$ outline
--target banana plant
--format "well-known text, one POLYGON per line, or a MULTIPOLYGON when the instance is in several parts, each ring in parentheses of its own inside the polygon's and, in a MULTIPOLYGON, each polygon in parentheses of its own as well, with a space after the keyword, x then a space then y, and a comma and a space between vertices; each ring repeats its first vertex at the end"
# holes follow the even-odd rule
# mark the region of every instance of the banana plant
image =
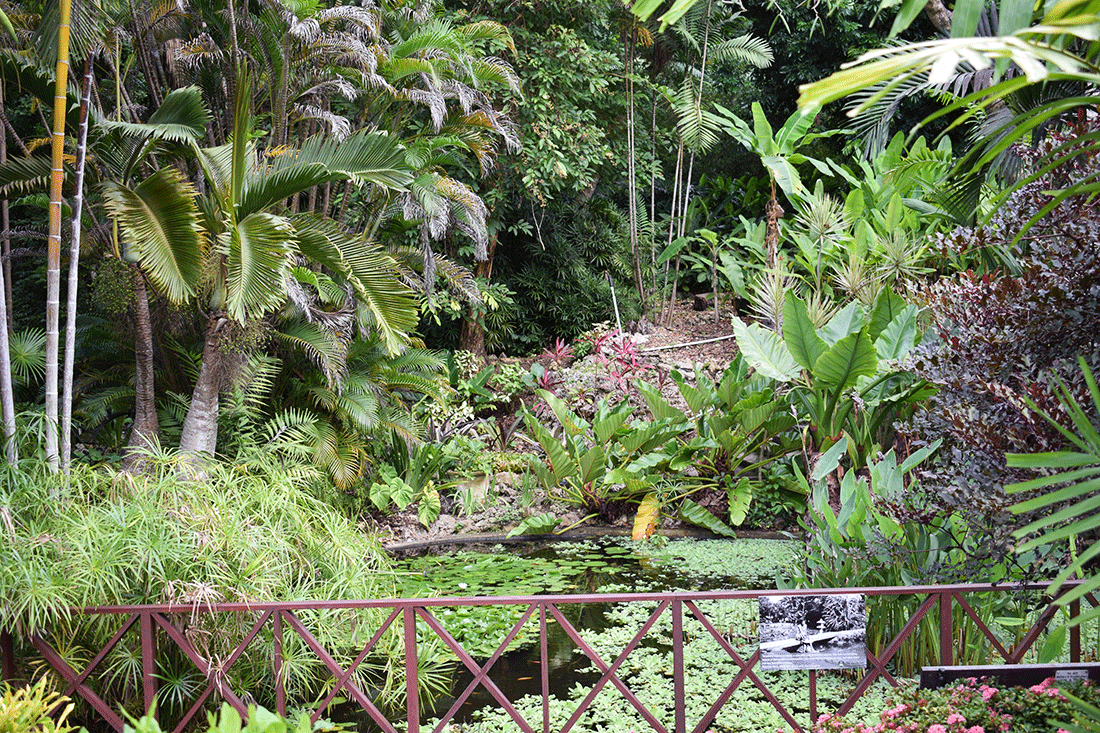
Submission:
POLYGON ((739 347, 751 365, 764 376, 789 385, 802 415, 808 422, 807 436, 815 452, 823 452, 845 437, 854 468, 864 467, 874 449, 885 442, 882 438, 898 414, 933 394, 927 383, 899 369, 897 363, 919 342, 921 335, 917 322, 918 309, 887 288, 866 315, 856 301, 841 309, 821 328, 815 328, 804 302, 789 290, 784 301, 782 335, 757 324, 747 324, 735 317, 733 326, 739 347))

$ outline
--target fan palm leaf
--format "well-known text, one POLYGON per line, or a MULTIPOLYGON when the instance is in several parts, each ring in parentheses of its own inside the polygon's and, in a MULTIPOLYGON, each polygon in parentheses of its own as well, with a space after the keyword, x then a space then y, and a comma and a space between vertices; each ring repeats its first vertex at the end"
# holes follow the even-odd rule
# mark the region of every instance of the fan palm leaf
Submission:
POLYGON ((248 215, 218 239, 227 262, 225 311, 237 322, 245 322, 277 308, 284 302, 283 276, 289 265, 294 243, 294 229, 286 218, 262 212, 248 215))
POLYGON ((132 188, 113 181, 106 182, 103 190, 105 205, 119 224, 129 256, 141 261, 146 272, 156 285, 173 301, 181 302, 193 296, 201 274, 206 242, 195 200, 196 191, 175 168, 163 168, 132 188))

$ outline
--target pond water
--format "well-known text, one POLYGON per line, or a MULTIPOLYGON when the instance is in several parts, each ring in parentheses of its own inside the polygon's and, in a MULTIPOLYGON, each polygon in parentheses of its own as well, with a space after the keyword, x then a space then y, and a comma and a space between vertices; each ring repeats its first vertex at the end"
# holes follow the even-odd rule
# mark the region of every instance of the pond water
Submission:
MULTIPOLYGON (((634 542, 627 538, 514 545, 497 545, 415 557, 397 562, 404 597, 566 594, 604 592, 664 592, 668 591, 775 588, 778 576, 788 577, 798 558, 798 543, 789 540, 767 539, 702 540, 681 539, 634 542)), ((438 616, 448 630, 478 659, 487 658, 524 610, 514 607, 438 608, 438 616)), ((537 623, 531 620, 511 648, 492 668, 490 676, 510 700, 541 693, 541 674, 537 640, 537 623)), ((590 687, 600 676, 561 628, 553 624, 548 637, 551 693, 563 699, 578 685, 590 687)), ((580 604, 563 607, 571 622, 583 630, 600 632, 617 623, 611 604, 580 604)), ((467 702, 456 722, 465 722, 473 712, 493 702, 480 686, 467 702)), ((425 719, 445 712, 455 699, 446 694, 425 712, 425 719)), ((461 669, 453 675, 452 692, 464 691, 473 676, 461 669)))

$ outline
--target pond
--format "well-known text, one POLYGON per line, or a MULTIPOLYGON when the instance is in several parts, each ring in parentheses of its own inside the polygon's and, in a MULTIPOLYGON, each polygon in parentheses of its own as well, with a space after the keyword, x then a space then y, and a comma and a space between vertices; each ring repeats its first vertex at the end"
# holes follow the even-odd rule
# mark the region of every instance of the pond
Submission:
MULTIPOLYGON (((628 538, 609 537, 596 540, 486 546, 411 558, 397 562, 404 597, 569 594, 604 592, 650 592, 774 588, 778 578, 787 578, 799 557, 799 543, 790 540, 772 539, 701 540, 680 539, 634 542, 628 538)), ((437 615, 446 628, 478 659, 488 658, 522 612, 516 607, 440 608, 437 615)), ((541 676, 536 624, 529 623, 506 654, 494 666, 490 676, 511 701, 540 694, 541 676)), ((551 626, 548 640, 551 694, 564 701, 579 688, 590 688, 600 675, 557 624, 551 626)), ((629 610, 606 604, 580 604, 564 607, 572 614, 569 621, 587 632, 614 636, 629 610)), ((469 722, 478 710, 493 703, 488 694, 479 687, 455 722, 469 722)), ((425 712, 425 720, 448 709, 455 699, 444 694, 425 712)), ((462 691, 473 677, 461 669, 453 675, 451 691, 462 691)))

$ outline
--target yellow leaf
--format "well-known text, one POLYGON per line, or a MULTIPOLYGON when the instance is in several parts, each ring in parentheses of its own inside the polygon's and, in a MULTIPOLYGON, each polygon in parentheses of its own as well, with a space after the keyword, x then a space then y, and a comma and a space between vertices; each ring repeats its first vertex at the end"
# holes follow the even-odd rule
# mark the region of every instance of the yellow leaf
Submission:
POLYGON ((657 495, 651 492, 644 497, 640 505, 634 521, 632 536, 633 541, 645 539, 653 535, 656 529, 660 511, 660 505, 657 495))

